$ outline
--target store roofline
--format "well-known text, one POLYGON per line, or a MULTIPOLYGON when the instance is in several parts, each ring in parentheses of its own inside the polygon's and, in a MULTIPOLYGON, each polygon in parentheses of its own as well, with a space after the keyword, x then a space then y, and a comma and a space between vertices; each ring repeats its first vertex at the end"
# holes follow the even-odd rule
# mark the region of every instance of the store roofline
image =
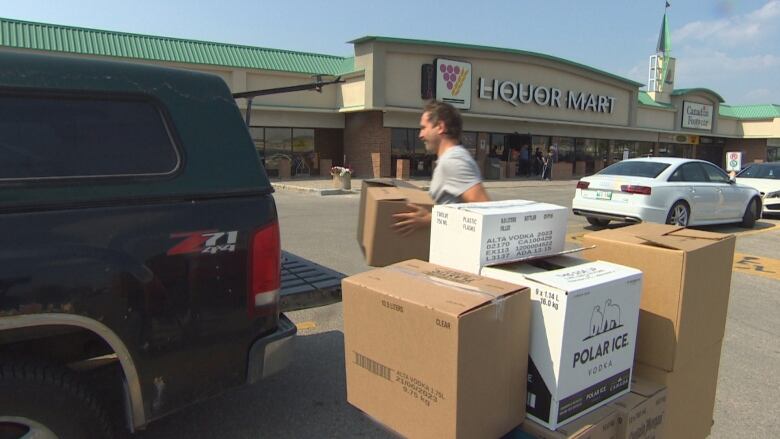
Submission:
POLYGON ((535 57, 565 64, 586 70, 638 87, 644 86, 644 84, 583 64, 562 58, 542 53, 515 49, 459 43, 427 40, 422 40, 380 36, 365 36, 347 42, 355 45, 356 44, 372 41, 391 43, 415 45, 429 45, 463 49, 477 50, 520 55, 535 57))

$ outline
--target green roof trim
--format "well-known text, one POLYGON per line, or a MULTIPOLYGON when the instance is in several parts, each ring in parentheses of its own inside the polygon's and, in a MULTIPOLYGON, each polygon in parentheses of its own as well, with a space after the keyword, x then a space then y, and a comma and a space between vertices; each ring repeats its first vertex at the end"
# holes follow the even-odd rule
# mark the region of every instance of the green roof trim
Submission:
POLYGON ((468 49, 529 56, 536 57, 572 66, 586 70, 638 87, 644 86, 644 84, 601 70, 582 64, 565 59, 541 53, 521 50, 468 44, 436 41, 377 36, 366 36, 353 40, 347 43, 356 44, 372 41, 414 45, 430 45, 462 49, 468 49))
POLYGON ((675 109, 674 105, 658 102, 657 102, 650 97, 649 93, 645 91, 639 91, 638 96, 638 102, 643 105, 648 106, 659 108, 670 109, 675 109))
POLYGON ((678 96, 691 93, 700 92, 709 94, 714 96, 718 99, 720 103, 724 103, 726 100, 717 93, 710 89, 704 88, 686 88, 684 89, 677 89, 673 90, 672 95, 674 96, 678 96))
POLYGON ((347 57, 202 41, 136 34, 23 21, 0 17, 0 46, 24 49, 151 60, 255 69, 311 74, 341 75, 354 72, 354 57, 347 57))
POLYGON ((721 104, 719 107, 719 115, 727 117, 731 117, 745 120, 754 119, 769 119, 780 118, 780 105, 773 104, 761 105, 751 105, 733 106, 721 104))

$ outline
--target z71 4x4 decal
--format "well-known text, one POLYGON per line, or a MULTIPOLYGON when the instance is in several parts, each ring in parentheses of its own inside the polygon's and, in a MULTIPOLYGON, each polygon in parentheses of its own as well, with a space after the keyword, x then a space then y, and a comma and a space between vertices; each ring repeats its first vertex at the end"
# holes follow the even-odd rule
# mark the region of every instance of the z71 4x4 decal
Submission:
POLYGON ((219 252, 234 252, 237 239, 238 231, 231 231, 223 232, 210 230, 201 231, 177 233, 171 234, 170 238, 183 238, 178 244, 168 250, 167 255, 173 255, 199 253, 215 254, 219 252))

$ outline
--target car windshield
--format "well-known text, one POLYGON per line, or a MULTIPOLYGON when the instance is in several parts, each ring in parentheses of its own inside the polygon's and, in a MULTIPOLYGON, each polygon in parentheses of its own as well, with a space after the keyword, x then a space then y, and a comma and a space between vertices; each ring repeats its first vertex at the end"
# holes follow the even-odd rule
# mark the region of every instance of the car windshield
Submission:
POLYGON ((671 165, 667 163, 644 161, 622 161, 609 166, 597 173, 599 175, 612 175, 631 176, 652 178, 656 178, 663 171, 671 165))
POLYGON ((752 165, 741 171, 737 176, 743 178, 752 178, 771 179, 780 180, 780 164, 773 164, 771 165, 752 165))

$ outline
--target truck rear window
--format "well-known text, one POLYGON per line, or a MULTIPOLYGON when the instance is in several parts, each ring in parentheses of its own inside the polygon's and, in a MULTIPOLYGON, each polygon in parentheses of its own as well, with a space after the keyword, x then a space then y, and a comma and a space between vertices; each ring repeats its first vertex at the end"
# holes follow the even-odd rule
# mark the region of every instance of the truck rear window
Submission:
POLYGON ((0 95, 0 180, 142 176, 170 174, 179 167, 180 157, 161 112, 152 102, 141 99, 126 99, 0 95))

